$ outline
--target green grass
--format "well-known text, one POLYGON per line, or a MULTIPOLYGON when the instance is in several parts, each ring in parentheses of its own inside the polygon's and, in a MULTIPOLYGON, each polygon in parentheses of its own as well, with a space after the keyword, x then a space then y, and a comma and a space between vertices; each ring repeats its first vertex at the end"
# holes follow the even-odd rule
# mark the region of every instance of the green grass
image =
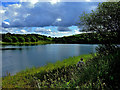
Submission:
POLYGON ((85 59, 82 61, 86 62, 88 59, 92 58, 92 54, 84 55, 71 57, 67 59, 65 59, 62 61, 58 61, 55 63, 49 63, 45 66, 41 67, 36 67, 38 68, 32 67, 34 68, 24 70, 20 72, 13 76, 8 75, 8 76, 3 78, 2 83, 2 87, 5 88, 26 88, 39 87, 40 84, 40 87, 65 87, 71 82, 68 82, 68 79, 72 78, 70 77, 72 76, 67 74, 73 72, 77 62, 82 58, 85 59), (67 76, 67 80, 66 78, 67 76), (39 82, 39 86, 38 84, 39 82))
POLYGON ((5 45, 24 45, 37 44, 50 44, 55 42, 49 41, 44 41, 32 42, 17 42, 13 43, 12 41, 12 43, 6 42, 1 42, 0 40, 0 44, 5 45))
POLYGON ((120 78, 119 80, 120 75, 119 71, 120 65, 120 59, 119 61, 120 55, 120 50, 116 50, 116 51, 107 55, 104 55, 102 56, 97 53, 97 55, 95 54, 92 55, 92 54, 77 56, 68 58, 69 59, 65 59, 62 61, 58 61, 55 63, 49 63, 46 65, 42 67, 36 67, 38 68, 33 67, 33 68, 22 71, 13 76, 8 75, 8 76, 3 78, 2 84, 2 88, 69 88, 94 89, 98 90, 105 89, 111 90, 120 88, 119 81, 120 83, 120 78), (77 67, 76 65, 80 58, 83 58, 85 63, 81 68, 77 67))

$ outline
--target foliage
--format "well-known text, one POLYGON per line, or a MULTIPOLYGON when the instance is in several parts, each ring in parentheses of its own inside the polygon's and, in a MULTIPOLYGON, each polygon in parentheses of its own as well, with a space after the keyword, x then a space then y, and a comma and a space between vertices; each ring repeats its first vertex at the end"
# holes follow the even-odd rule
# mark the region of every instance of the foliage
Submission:
POLYGON ((98 56, 100 55, 93 57, 95 58, 90 59, 83 68, 82 71, 78 71, 77 74, 74 74, 78 77, 76 79, 75 77, 76 83, 77 84, 75 85, 71 83, 72 86, 76 87, 76 85, 80 87, 82 88, 99 89, 119 89, 120 87, 119 83, 120 81, 119 76, 120 78, 120 74, 118 69, 120 68, 120 59, 119 61, 120 55, 120 50, 118 50, 113 53, 108 55, 102 56, 104 57, 98 56))
POLYGON ((18 37, 19 42, 25 42, 25 41, 24 37, 20 37, 22 36, 18 37))
POLYGON ((31 34, 14 34, 9 33, 5 34, 1 34, 3 35, 0 34, 2 36, 2 41, 5 42, 1 44, 7 43, 12 44, 18 43, 16 44, 23 43, 25 42, 26 44, 26 42, 31 43, 35 42, 36 44, 40 42, 44 42, 42 41, 49 43, 47 42, 52 42, 52 38, 51 37, 43 36, 45 35, 31 34))
POLYGON ((81 44, 85 43, 83 44, 100 44, 104 42, 105 43, 110 43, 119 44, 120 42, 120 38, 119 40, 120 34, 120 33, 119 33, 115 31, 110 31, 112 32, 107 32, 105 33, 104 31, 105 36, 104 34, 104 38, 98 33, 86 33, 74 35, 65 37, 63 37, 55 38, 57 37, 53 38, 44 36, 35 34, 36 35, 32 34, 26 34, 28 35, 24 34, 23 35, 19 34, 3 34, 2 37, 2 41, 5 42, 13 42, 10 44, 14 43, 18 42, 16 43, 22 42, 20 43, 25 42, 29 42, 27 43, 33 42, 48 41, 54 43, 54 42, 57 43, 71 43, 75 44, 74 43, 81 44), (6 38, 8 38, 9 37, 8 41, 6 38), (12 39, 11 41, 9 40, 12 39))
POLYGON ((92 13, 88 14, 86 14, 84 13, 80 20, 81 22, 78 23, 81 25, 85 25, 86 28, 87 26, 87 30, 90 31, 96 31, 98 32, 111 30, 109 31, 118 31, 120 27, 119 25, 120 21, 119 19, 120 15, 120 6, 119 8, 120 2, 105 2, 100 4, 98 5, 100 6, 98 6, 96 11, 92 11, 92 13))
POLYGON ((13 38, 11 38, 13 42, 18 42, 18 38, 14 36, 11 37, 13 38))
POLYGON ((86 33, 75 35, 64 37, 57 38, 53 38, 53 41, 56 43, 74 43, 72 44, 76 43, 83 44, 83 43, 88 44, 99 44, 103 43, 104 40, 104 43, 107 43, 105 44, 110 43, 119 44, 120 42, 120 38, 119 40, 120 34, 120 33, 113 31, 111 32, 105 32, 107 33, 104 32, 105 35, 104 38, 98 33, 86 33))
MULTIPOLYGON (((111 32, 111 34, 115 34, 114 32, 118 32, 116 34, 120 34, 120 24, 119 26, 120 22, 120 2, 105 2, 100 4, 99 5, 96 10, 97 11, 92 11, 92 13, 88 14, 83 13, 83 14, 80 19, 79 25, 81 26, 81 25, 85 26, 86 30, 89 31, 95 32, 99 34, 101 35, 99 36, 103 39, 106 39, 108 36, 107 42, 108 40, 107 45, 108 43, 110 47, 111 43, 112 45, 114 40, 116 43, 116 39, 114 39, 114 37, 111 37, 110 34, 106 34, 107 31, 108 33, 111 32), (112 40, 110 39, 112 38, 112 40)), ((102 45, 103 44, 106 44, 106 40, 101 40, 102 45)))
POLYGON ((5 42, 10 42, 14 41, 10 38, 12 37, 6 36, 8 37, 4 37, 3 40, 5 42))
POLYGON ((25 37, 25 42, 31 42, 31 41, 30 37, 25 37))

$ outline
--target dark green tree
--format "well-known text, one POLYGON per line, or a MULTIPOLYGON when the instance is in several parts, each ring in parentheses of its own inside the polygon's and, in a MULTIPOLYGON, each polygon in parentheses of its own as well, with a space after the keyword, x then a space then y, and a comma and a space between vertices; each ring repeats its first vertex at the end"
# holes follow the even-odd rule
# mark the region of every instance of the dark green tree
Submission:
POLYGON ((31 42, 31 38, 29 37, 25 37, 25 42, 31 42))
POLYGON ((18 42, 18 38, 15 36, 10 37, 12 38, 12 42, 18 42))
POLYGON ((31 36, 31 42, 36 42, 37 40, 38 39, 34 36, 31 36))
MULTIPOLYGON (((105 40, 106 38, 110 38, 109 37, 108 35, 110 35, 105 33, 109 33, 111 32, 115 35, 116 33, 120 33, 120 2, 105 2, 100 4, 99 4, 96 10, 97 11, 92 11, 92 13, 88 14, 83 13, 83 14, 80 19, 80 22, 77 24, 79 24, 79 28, 82 24, 86 29, 86 31, 91 31, 96 33, 99 34, 100 37, 99 38, 101 37, 103 39, 100 39, 102 44, 102 45, 98 50, 98 52, 101 52, 106 51, 110 53, 103 52, 105 53, 102 54, 107 54, 112 53, 115 49, 116 46, 112 44, 112 40, 110 39, 105 40)), ((113 40, 116 42, 117 42, 117 40, 113 40)))
POLYGON ((19 42, 25 42, 25 41, 24 37, 20 36, 21 37, 18 37, 19 42))
POLYGON ((79 25, 83 25, 85 26, 87 31, 95 31, 100 33, 101 34, 100 32, 109 31, 119 31, 120 25, 119 26, 120 22, 120 2, 105 2, 101 4, 100 3, 96 11, 92 11, 92 13, 88 14, 83 13, 83 14, 80 19, 79 25))
POLYGON ((13 40, 12 41, 11 37, 6 36, 2 39, 4 43, 5 42, 12 42, 13 40))

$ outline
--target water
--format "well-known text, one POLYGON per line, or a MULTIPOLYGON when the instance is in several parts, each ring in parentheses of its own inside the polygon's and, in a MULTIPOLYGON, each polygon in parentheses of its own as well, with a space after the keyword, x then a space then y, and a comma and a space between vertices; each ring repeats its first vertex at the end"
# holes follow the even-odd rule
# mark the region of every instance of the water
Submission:
POLYGON ((94 53, 96 52, 95 47, 96 49, 97 45, 87 44, 47 44, 45 45, 40 45, 24 46, 10 46, 12 45, 6 46, 2 46, 0 52, 1 50, 0 55, 2 52, 2 75, 5 76, 7 72, 11 73, 11 75, 13 75, 17 72, 18 72, 27 68, 30 68, 34 66, 36 67, 45 65, 50 62, 52 63, 57 61, 58 60, 62 60, 68 58, 68 57, 77 56, 84 54, 94 53))

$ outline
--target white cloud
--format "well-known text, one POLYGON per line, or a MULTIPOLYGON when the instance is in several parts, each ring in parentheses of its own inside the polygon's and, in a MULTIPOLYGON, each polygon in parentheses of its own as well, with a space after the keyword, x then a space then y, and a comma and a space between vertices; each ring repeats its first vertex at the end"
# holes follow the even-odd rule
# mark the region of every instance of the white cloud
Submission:
POLYGON ((58 3, 59 2, 61 1, 59 0, 52 0, 49 2, 53 5, 58 3))
POLYGON ((37 28, 33 31, 38 32, 51 32, 51 29, 39 28, 37 28))
POLYGON ((40 1, 37 0, 31 0, 29 1, 33 4, 35 4, 40 1))
POLYGON ((74 34, 80 34, 83 33, 78 30, 74 30, 74 34))
POLYGON ((58 32, 52 31, 54 32, 50 32, 49 36, 54 37, 59 37, 68 36, 74 34, 71 32, 58 32))
POLYGON ((5 21, 2 22, 8 25, 10 25, 10 23, 5 21))
POLYGON ((92 0, 87 0, 85 1, 90 2, 92 0))
POLYGON ((3 12, 4 14, 6 10, 0 10, 1 15, 3 12))
POLYGON ((16 12, 14 12, 14 15, 17 16, 19 14, 16 12))
MULTIPOLYGON (((91 10, 87 8, 91 8, 92 6, 96 6, 98 4, 86 3, 78 2, 77 4, 72 2, 68 3, 64 3, 53 5, 49 3, 38 2, 33 0, 34 1, 33 3, 29 2, 26 2, 18 4, 12 4, 7 7, 4 7, 4 10, 6 11, 1 11, 5 13, 2 15, 4 20, 7 19, 9 19, 10 27, 38 27, 51 26, 69 26, 76 25, 79 19, 79 17, 82 13, 82 11, 86 11, 87 12, 91 11, 91 10)), ((56 3, 60 1, 58 0, 54 0, 50 2, 53 3, 56 3)), ((4 24, 3 27, 5 27, 4 24)))
POLYGON ((47 29, 39 27, 35 29, 34 32, 41 34, 50 34, 52 30, 51 29, 47 29))
POLYGON ((61 18, 57 18, 56 21, 57 22, 61 22, 63 20, 61 18))
POLYGON ((19 8, 23 5, 19 4, 11 4, 13 5, 9 5, 9 7, 18 8, 19 8))
POLYGON ((25 30, 20 30, 21 33, 27 33, 27 31, 25 30))
POLYGON ((20 28, 2 28, 1 26, 0 30, 2 30, 2 32, 6 32, 15 33, 17 29, 18 30, 20 28))

